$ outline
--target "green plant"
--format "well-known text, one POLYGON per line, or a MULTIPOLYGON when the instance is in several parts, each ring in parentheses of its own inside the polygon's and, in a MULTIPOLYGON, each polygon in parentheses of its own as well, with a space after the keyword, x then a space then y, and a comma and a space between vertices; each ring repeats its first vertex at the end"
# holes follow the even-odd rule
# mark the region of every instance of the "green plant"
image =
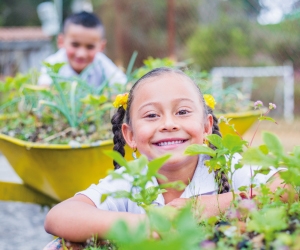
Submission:
MULTIPOLYGON (((249 199, 234 198, 230 208, 223 216, 209 218, 205 219, 197 216, 198 209, 192 199, 184 208, 179 210, 169 207, 158 208, 150 203, 159 195, 164 192, 164 185, 153 188, 146 188, 146 183, 154 178, 165 178, 158 174, 159 169, 170 156, 165 156, 150 162, 143 156, 134 161, 128 162, 115 152, 106 153, 125 168, 122 173, 112 171, 110 174, 113 179, 122 179, 131 180, 132 186, 138 192, 116 192, 105 195, 103 201, 109 196, 117 198, 125 197, 130 199, 144 208, 149 218, 149 224, 141 223, 135 230, 122 221, 117 222, 108 234, 109 244, 113 244, 112 249, 222 249, 298 249, 300 234, 300 212, 299 193, 300 149, 299 145, 289 154, 283 153, 283 146, 275 135, 265 132, 263 136, 264 145, 254 148, 238 135, 228 135, 223 138, 214 135, 208 136, 208 141, 218 149, 213 150, 206 146, 192 145, 187 148, 186 153, 192 155, 200 153, 210 155, 211 159, 205 162, 210 171, 223 170, 226 174, 231 175, 244 164, 250 164, 263 166, 256 173, 268 174, 270 165, 276 168, 284 166, 284 170, 279 173, 285 185, 289 187, 288 189, 278 187, 275 191, 271 191, 268 185, 264 184, 260 186, 260 191, 255 196, 249 195, 249 199), (241 160, 234 165, 231 158, 238 153, 242 154, 241 160), (281 197, 287 193, 289 202, 284 202, 281 197), (153 238, 151 232, 155 232, 160 238, 153 238)), ((262 115, 260 121, 272 119, 262 115)), ((178 183, 173 183, 166 186, 178 187, 178 183)), ((94 249, 106 249, 104 245, 94 249)))
MULTIPOLYGON (((134 52, 129 63, 126 73, 128 81, 126 85, 118 86, 112 90, 107 81, 98 88, 91 87, 78 77, 61 77, 58 73, 63 64, 54 64, 56 65, 44 64, 53 83, 48 87, 36 85, 38 74, 33 71, 25 75, 18 74, 15 78, 7 78, 5 82, 1 83, 0 87, 3 91, 0 106, 0 113, 6 119, 0 119, 0 132, 27 141, 46 143, 57 143, 61 144, 70 143, 90 143, 99 140, 112 138, 110 122, 112 104, 112 100, 117 91, 123 93, 128 90, 133 83, 143 75, 147 73, 151 70, 158 67, 186 68, 188 61, 179 63, 167 58, 149 58, 144 61, 144 66, 137 69, 133 70, 134 63, 138 52, 134 52)), ((216 96, 207 72, 197 72, 194 70, 184 70, 200 87, 204 94, 210 94, 214 93, 215 97, 222 97, 217 100, 216 113, 223 113, 248 109, 252 106, 252 102, 243 100, 243 96, 236 86, 231 86, 221 91, 216 96), (239 105, 231 105, 233 102, 241 104, 239 105), (228 106, 235 107, 235 109, 229 109, 228 106)))
POLYGON ((118 153, 114 151, 110 151, 105 153, 115 160, 119 165, 124 167, 124 171, 120 173, 114 171, 110 171, 111 179, 120 179, 127 180, 129 179, 132 185, 130 192, 125 191, 121 191, 105 194, 107 195, 102 195, 101 201, 103 202, 109 196, 116 198, 127 198, 135 202, 140 206, 146 209, 152 204, 152 201, 156 199, 158 195, 166 191, 165 188, 174 188, 180 190, 184 189, 185 185, 180 181, 165 184, 161 184, 156 187, 147 187, 148 182, 152 182, 153 178, 157 178, 161 179, 165 181, 167 180, 165 176, 158 174, 159 169, 170 157, 170 155, 167 155, 149 162, 146 157, 142 155, 140 158, 134 161, 128 162, 118 153), (140 190, 136 193, 132 191, 136 189, 140 190))
POLYGON ((14 79, 8 78, 5 86, 12 82, 16 87, 10 89, 11 99, 7 102, 0 106, 0 110, 11 111, 13 110, 19 114, 17 118, 1 121, 1 132, 12 135, 20 139, 43 142, 65 143, 74 140, 80 143, 86 143, 101 139, 107 139, 111 137, 109 130, 105 126, 108 122, 110 117, 109 113, 112 106, 111 102, 108 98, 111 92, 106 83, 102 86, 98 88, 91 87, 78 77, 67 78, 59 76, 58 71, 63 64, 50 65, 46 64, 49 76, 52 78, 53 84, 47 87, 36 85, 36 82, 28 83, 31 75, 19 76, 14 79), (65 137, 68 135, 69 139, 65 137))
MULTIPOLYGON (((162 177, 157 174, 158 169, 169 156, 166 156, 153 161, 149 168, 144 167, 147 161, 143 155, 137 161, 126 162, 118 153, 112 152, 107 153, 120 164, 124 165, 126 170, 121 174, 110 172, 112 178, 131 179, 134 187, 139 189, 138 193, 119 192, 108 194, 114 197, 126 197, 136 202, 145 208, 149 219, 149 224, 142 223, 135 229, 130 228, 125 222, 120 221, 115 224, 107 236, 109 240, 109 244, 115 244, 116 249, 207 249, 222 249, 226 248, 233 249, 276 249, 279 247, 287 246, 295 249, 300 246, 297 240, 300 236, 300 204, 297 200, 293 200, 290 205, 281 201, 280 198, 284 190, 279 188, 272 196, 270 190, 263 184, 261 188, 262 192, 253 200, 244 200, 233 203, 231 208, 225 217, 214 217, 198 221, 193 213, 194 209, 189 202, 187 206, 180 210, 169 207, 158 208, 150 203, 159 193, 163 192, 162 187, 155 189, 156 193, 145 189, 145 183, 155 177, 162 177), (154 232, 160 235, 160 239, 153 238, 150 232, 154 232), (285 231, 290 233, 286 236, 285 231), (138 181, 141 176, 143 179, 138 181)), ((289 158, 299 169, 300 163, 300 159, 298 155, 293 153, 289 158)), ((253 152, 251 148, 246 148, 243 161, 248 162, 247 157, 253 158, 253 152)), ((273 144, 268 143, 270 135, 274 140, 275 136, 266 133, 264 137, 265 142, 268 149, 274 148, 273 144)), ((230 143, 235 144, 231 148, 240 148, 241 144, 239 140, 230 140, 230 143)), ((294 170, 289 168, 284 172, 280 172, 290 177, 294 170)), ((285 180, 287 185, 294 184, 294 178, 289 178, 285 180)), ((264 166, 269 166, 270 161, 259 161, 264 162, 264 166)), ((106 249, 104 246, 95 249, 106 249)), ((298 152, 298 146, 293 152, 298 152)), ((210 153, 210 151, 206 151, 202 153, 210 153)), ((212 159, 216 156, 212 154, 212 159)), ((237 139, 238 137, 229 137, 237 139)), ((219 140, 216 144, 220 144, 219 140)), ((283 147, 278 145, 275 147, 283 147)))

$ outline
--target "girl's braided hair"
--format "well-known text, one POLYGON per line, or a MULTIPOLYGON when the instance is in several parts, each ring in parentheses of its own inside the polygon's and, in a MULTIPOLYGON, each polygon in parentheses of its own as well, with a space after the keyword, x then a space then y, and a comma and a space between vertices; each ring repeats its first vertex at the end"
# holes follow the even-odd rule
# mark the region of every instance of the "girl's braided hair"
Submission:
MULTIPOLYGON (((124 147, 126 143, 123 137, 122 132, 122 126, 124 119, 127 124, 131 125, 130 112, 131 105, 133 101, 134 97, 134 91, 136 87, 141 82, 146 79, 153 77, 159 76, 168 73, 174 73, 182 75, 186 77, 192 81, 195 85, 199 91, 203 105, 204 109, 204 118, 206 118, 208 114, 211 114, 213 118, 213 124, 212 133, 221 136, 218 124, 218 120, 213 113, 212 109, 206 105, 202 94, 199 88, 194 81, 190 78, 183 72, 181 70, 162 67, 163 68, 157 68, 153 70, 146 74, 142 77, 134 84, 129 93, 126 111, 123 107, 119 107, 117 111, 113 116, 111 120, 112 125, 112 129, 114 136, 113 140, 114 144, 113 150, 117 151, 123 156, 125 156, 125 152, 124 147)), ((218 185, 218 194, 229 192, 230 187, 227 176, 223 172, 215 171, 215 178, 218 185)), ((120 168, 120 165, 114 161, 115 170, 116 169, 120 168)), ((212 144, 208 145, 213 149, 217 149, 212 144)))

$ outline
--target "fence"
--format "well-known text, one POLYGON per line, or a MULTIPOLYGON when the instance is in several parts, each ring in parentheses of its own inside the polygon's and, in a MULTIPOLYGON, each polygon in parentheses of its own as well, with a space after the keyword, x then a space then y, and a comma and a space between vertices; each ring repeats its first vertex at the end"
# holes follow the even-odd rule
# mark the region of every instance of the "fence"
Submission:
POLYGON ((284 94, 283 92, 284 100, 284 117, 286 121, 290 122, 294 120, 294 71, 292 65, 283 65, 285 66, 262 67, 219 67, 213 68, 211 72, 212 78, 212 82, 215 89, 223 89, 223 78, 227 77, 240 78, 244 78, 243 86, 242 87, 244 92, 250 97, 252 88, 252 81, 253 77, 282 77, 284 84, 284 94))

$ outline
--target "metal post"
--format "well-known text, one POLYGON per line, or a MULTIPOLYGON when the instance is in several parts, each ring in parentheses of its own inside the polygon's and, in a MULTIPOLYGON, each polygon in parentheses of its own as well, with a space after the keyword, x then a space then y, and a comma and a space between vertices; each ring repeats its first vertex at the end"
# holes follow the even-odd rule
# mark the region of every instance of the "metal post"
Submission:
POLYGON ((62 0, 54 0, 54 3, 57 11, 59 23, 60 28, 60 32, 62 31, 62 27, 63 15, 63 4, 62 0))
POLYGON ((115 18, 115 29, 114 29, 116 48, 116 57, 115 62, 116 60, 116 65, 122 67, 123 65, 123 42, 122 23, 122 14, 121 16, 122 10, 122 2, 119 0, 114 0, 115 18))
POLYGON ((215 98, 218 100, 221 98, 222 98, 223 82, 223 78, 222 74, 218 69, 214 68, 213 68, 211 72, 212 78, 212 92, 215 98))
POLYGON ((284 66, 284 73, 283 77, 284 79, 284 116, 286 120, 286 121, 291 122, 294 120, 294 83, 293 66, 289 65, 285 65, 287 66, 284 66))
POLYGON ((249 101, 251 98, 252 92, 253 78, 251 77, 245 77, 243 82, 242 85, 241 91, 244 94, 249 101))
POLYGON ((174 0, 168 0, 167 5, 167 17, 168 35, 168 55, 169 57, 174 59, 176 58, 175 53, 175 9, 174 0))

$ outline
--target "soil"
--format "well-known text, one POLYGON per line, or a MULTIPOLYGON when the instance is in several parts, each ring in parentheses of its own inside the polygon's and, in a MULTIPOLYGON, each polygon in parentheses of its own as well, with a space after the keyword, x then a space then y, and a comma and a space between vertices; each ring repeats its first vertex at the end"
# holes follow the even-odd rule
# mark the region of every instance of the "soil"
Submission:
MULTIPOLYGON (((257 133, 253 141, 252 147, 253 146, 257 146, 262 144, 262 132, 265 131, 271 132, 278 136, 284 147, 286 153, 292 151, 293 147, 297 145, 300 146, 300 117, 296 117, 294 121, 290 123, 282 119, 275 119, 277 122, 277 124, 273 123, 269 121, 262 121, 259 126, 258 129, 257 133)), ((246 132, 244 136, 243 136, 245 140, 250 141, 256 129, 257 125, 257 122, 255 125, 251 127, 251 129, 246 132)))

